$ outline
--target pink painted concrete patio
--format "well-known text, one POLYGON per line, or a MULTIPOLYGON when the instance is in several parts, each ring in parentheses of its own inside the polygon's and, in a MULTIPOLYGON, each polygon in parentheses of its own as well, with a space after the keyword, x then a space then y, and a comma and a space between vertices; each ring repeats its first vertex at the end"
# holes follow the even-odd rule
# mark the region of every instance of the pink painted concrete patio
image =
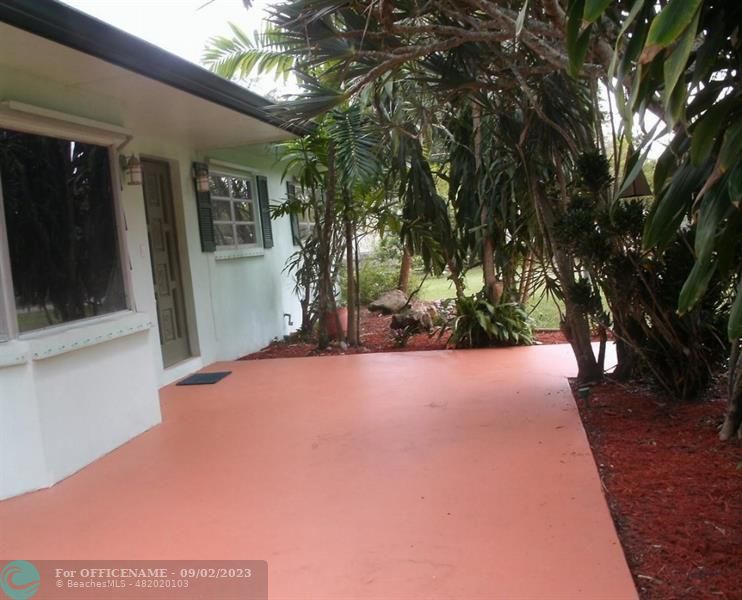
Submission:
POLYGON ((167 387, 162 392, 164 423, 50 489, 0 503, 0 557, 33 559, 136 559, 159 558, 266 559, 269 564, 269 590, 271 599, 496 599, 503 598, 636 599, 636 592, 602 494, 597 471, 565 377, 574 373, 572 354, 566 345, 516 349, 380 354, 214 364, 209 370, 233 370, 233 374, 215 386, 167 387))

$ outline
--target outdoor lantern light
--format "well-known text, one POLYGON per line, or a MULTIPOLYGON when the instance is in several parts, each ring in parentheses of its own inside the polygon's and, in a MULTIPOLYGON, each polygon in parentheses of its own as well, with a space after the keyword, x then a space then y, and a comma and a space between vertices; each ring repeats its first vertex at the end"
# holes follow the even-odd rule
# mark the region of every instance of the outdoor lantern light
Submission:
POLYGON ((196 166, 193 171, 193 175, 196 183, 196 188, 198 192, 209 192, 210 190, 209 176, 208 169, 201 166, 196 166))
POLYGON ((136 155, 132 154, 128 159, 125 155, 121 155, 121 164, 123 172, 125 176, 127 185, 142 185, 142 169, 140 160, 136 155))

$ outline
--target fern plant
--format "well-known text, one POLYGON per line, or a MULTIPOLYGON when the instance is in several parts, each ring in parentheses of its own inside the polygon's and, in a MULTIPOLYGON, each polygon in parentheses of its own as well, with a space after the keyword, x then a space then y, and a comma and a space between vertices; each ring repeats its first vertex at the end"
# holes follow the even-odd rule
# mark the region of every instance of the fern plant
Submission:
POLYGON ((508 302, 493 304, 488 301, 482 292, 475 295, 462 297, 456 301, 457 315, 453 323, 453 332, 448 343, 458 348, 468 348, 496 346, 530 345, 534 343, 532 323, 524 307, 518 303, 508 302))

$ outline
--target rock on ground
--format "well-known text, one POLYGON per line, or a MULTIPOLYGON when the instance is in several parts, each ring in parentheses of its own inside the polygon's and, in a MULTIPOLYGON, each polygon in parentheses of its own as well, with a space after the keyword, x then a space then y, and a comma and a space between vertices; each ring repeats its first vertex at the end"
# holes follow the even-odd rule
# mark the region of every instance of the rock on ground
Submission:
POLYGON ((385 292, 377 299, 369 304, 368 307, 369 311, 374 312, 379 312, 383 314, 394 314, 399 312, 407 305, 408 299, 407 295, 400 290, 391 290, 386 292, 385 292))

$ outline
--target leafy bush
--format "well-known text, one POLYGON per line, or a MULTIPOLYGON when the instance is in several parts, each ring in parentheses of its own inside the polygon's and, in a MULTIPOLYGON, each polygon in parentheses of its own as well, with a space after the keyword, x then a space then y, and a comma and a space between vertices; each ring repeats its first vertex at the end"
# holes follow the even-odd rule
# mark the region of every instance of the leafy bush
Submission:
MULTIPOLYGON (((369 258, 361 261, 359 273, 359 284, 360 304, 366 305, 379 297, 382 293, 397 288, 400 268, 399 263, 388 261, 380 261, 373 258, 369 258)), ((341 298, 343 303, 347 303, 346 271, 342 269, 340 276, 341 298)), ((410 289, 415 290, 421 281, 419 275, 413 271, 410 275, 410 289)))
POLYGON ((387 263, 401 263, 403 251, 401 242, 398 235, 387 235, 385 236, 381 236, 373 251, 372 258, 377 261, 387 263))
POLYGON ((396 288, 399 276, 399 268, 395 263, 381 262, 372 259, 364 261, 360 264, 359 281, 359 291, 361 304, 368 304, 377 298, 384 292, 396 288))
POLYGON ((533 341, 533 331, 531 323, 525 308, 517 303, 502 303, 494 305, 487 300, 482 292, 473 296, 464 297, 457 300, 457 315, 453 324, 453 334, 448 342, 458 348, 468 348, 493 346, 531 345, 533 341))
POLYGON ((613 375, 620 379, 640 378, 654 380, 672 397, 689 400, 697 397, 707 386, 725 353, 723 327, 729 309, 728 294, 720 278, 712 277, 703 300, 693 309, 681 315, 676 309, 683 285, 694 264, 693 248, 696 226, 688 226, 667 248, 645 251, 642 245, 642 233, 645 227, 647 208, 641 200, 621 200, 612 202, 596 193, 609 179, 599 157, 587 156, 580 160, 582 188, 577 190, 565 212, 558 219, 555 230, 560 244, 579 260, 582 269, 590 277, 577 280, 565 293, 598 325, 611 329, 616 340, 618 365, 613 375))
MULTIPOLYGON (((381 237, 372 255, 372 259, 379 262, 396 264, 401 266, 403 251, 401 240, 398 235, 387 235, 381 237)), ((419 272, 424 270, 424 263, 422 257, 418 255, 414 255, 412 259, 412 269, 419 272)))

